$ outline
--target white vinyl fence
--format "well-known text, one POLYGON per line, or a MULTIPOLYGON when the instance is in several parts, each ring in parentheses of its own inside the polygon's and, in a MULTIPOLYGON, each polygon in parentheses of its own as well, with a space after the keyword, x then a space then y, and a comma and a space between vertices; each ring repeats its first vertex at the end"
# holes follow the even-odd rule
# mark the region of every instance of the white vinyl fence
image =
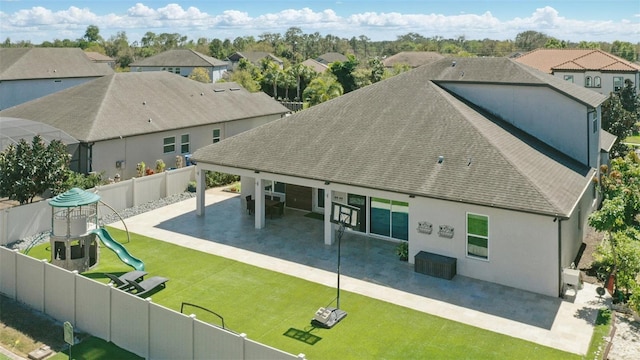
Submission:
POLYGON ((45 260, 38 260, 24 255, 15 250, 0 247, 0 293, 29 306, 62 322, 68 321, 79 330, 111 342, 122 348, 148 359, 270 359, 274 360, 305 359, 304 354, 293 355, 248 339, 245 334, 237 334, 199 320, 193 315, 186 315, 153 303, 150 298, 143 299, 78 274, 50 264, 45 260))
MULTIPOLYGON (((113 212, 112 207, 115 211, 119 211, 169 196, 184 192, 187 188, 189 182, 195 179, 195 165, 160 173, 101 186, 88 190, 94 191, 101 196, 101 200, 105 205, 99 205, 99 216, 109 215, 113 212)), ((51 229, 51 208, 46 200, 35 203, 0 210, 0 245, 4 245, 51 229)))

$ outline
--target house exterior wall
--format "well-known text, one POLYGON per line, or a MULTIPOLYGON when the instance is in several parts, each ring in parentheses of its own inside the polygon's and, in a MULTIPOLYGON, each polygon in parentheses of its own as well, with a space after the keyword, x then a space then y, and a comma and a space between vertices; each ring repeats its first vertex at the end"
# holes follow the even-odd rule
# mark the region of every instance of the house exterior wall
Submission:
POLYGON ((568 267, 574 262, 582 244, 582 241, 588 230, 588 217, 593 211, 597 210, 598 202, 598 195, 595 187, 595 183, 591 183, 585 190, 583 195, 569 219, 562 221, 560 230, 562 243, 561 246, 562 251, 561 260, 561 265, 563 268, 568 267))
MULTIPOLYGON (((132 72, 158 71, 168 71, 167 68, 179 69, 178 75, 180 75, 184 77, 188 77, 196 67, 168 66, 155 67, 147 66, 139 66, 137 67, 132 67, 132 72)), ((212 83, 222 78, 223 74, 227 69, 227 65, 221 66, 201 67, 206 69, 210 78, 212 83)), ((174 70, 170 72, 175 73, 174 70)))
POLYGON ((97 142, 92 147, 92 171, 103 172, 105 177, 113 178, 118 173, 123 180, 136 176, 136 165, 140 162, 145 162, 147 168, 154 169, 156 160, 162 159, 168 169, 176 166, 176 156, 183 156, 192 153, 199 148, 213 143, 213 129, 220 129, 221 140, 247 130, 280 118, 279 114, 222 123, 215 123, 197 127, 152 133, 136 136, 97 142), (175 151, 170 153, 163 153, 163 139, 167 137, 175 137, 175 151), (184 133, 189 135, 189 153, 181 153, 181 137, 184 133), (124 160, 124 167, 117 168, 116 162, 124 160))
POLYGON ((613 82, 614 77, 624 77, 623 84, 624 86, 624 80, 631 80, 636 88, 636 91, 640 90, 640 73, 632 73, 628 72, 624 73, 612 72, 588 71, 583 72, 567 71, 561 71, 555 70, 553 75, 561 79, 565 79, 565 76, 573 76, 573 82, 577 85, 585 87, 589 89, 607 96, 614 91, 613 82), (593 87, 587 87, 585 83, 585 78, 588 76, 592 77, 592 82, 595 77, 601 77, 601 86, 599 87, 591 86, 593 87))
POLYGON ((551 296, 557 296, 559 275, 557 251, 558 247, 558 235, 557 224, 551 217, 467 204, 424 198, 410 199, 409 210, 409 261, 413 264, 415 256, 420 250, 457 258, 457 274, 551 296), (478 259, 467 256, 466 243, 466 217, 468 212, 489 216, 489 260, 478 259), (440 225, 448 225, 454 228, 454 237, 448 238, 439 236, 438 231, 440 225), (418 222, 427 221, 433 225, 433 232, 429 234, 417 232, 418 222))
POLYGON ((77 78, 45 79, 18 80, 0 81, 0 110, 1 110, 27 102, 83 83, 96 79, 98 77, 81 77, 77 78))
POLYGON ((487 84, 447 83, 442 86, 490 112, 580 162, 594 168, 599 168, 599 130, 601 125, 600 108, 596 109, 595 113, 590 117, 588 107, 558 93, 547 87, 519 86, 511 86, 487 84), (597 117, 596 132, 593 132, 593 116, 597 117))

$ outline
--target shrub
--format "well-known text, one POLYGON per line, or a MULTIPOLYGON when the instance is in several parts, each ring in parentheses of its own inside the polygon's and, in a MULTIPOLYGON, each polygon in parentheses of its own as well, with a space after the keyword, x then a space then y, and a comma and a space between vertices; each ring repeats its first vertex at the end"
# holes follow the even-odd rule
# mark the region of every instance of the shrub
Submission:
POLYGON ((217 187, 225 185, 231 184, 240 180, 240 176, 223 173, 218 172, 206 171, 206 187, 208 188, 217 187))

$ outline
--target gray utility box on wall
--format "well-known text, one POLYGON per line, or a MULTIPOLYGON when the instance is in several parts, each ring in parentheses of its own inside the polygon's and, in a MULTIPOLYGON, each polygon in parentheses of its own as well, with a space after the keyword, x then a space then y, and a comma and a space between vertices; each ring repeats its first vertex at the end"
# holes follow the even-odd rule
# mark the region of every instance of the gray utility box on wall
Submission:
POLYGON ((456 274, 456 267, 457 259, 450 257, 422 251, 415 255, 415 272, 449 280, 453 278, 456 274))

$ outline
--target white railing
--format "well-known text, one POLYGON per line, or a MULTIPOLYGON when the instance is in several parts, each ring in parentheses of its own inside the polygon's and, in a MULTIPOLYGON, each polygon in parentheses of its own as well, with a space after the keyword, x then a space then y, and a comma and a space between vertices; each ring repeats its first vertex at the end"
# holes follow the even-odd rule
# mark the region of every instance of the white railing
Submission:
POLYGON ((304 354, 293 355, 251 340, 244 334, 237 334, 199 320, 193 315, 186 315, 153 303, 150 298, 143 299, 78 274, 50 264, 45 260, 38 260, 24 255, 15 250, 0 247, 0 293, 48 315, 61 322, 68 321, 77 329, 111 342, 124 349, 148 359, 267 359, 279 360, 304 359, 304 354))
MULTIPOLYGON (((138 178, 134 178, 116 183, 96 187, 88 191, 94 191, 101 196, 101 201, 107 205, 99 205, 99 216, 111 215, 114 210, 119 211, 186 191, 189 182, 195 179, 195 165, 138 178)), ((52 224, 52 210, 47 201, 43 200, 39 202, 0 210, 0 245, 5 245, 12 242, 44 231, 51 230, 52 224)))

